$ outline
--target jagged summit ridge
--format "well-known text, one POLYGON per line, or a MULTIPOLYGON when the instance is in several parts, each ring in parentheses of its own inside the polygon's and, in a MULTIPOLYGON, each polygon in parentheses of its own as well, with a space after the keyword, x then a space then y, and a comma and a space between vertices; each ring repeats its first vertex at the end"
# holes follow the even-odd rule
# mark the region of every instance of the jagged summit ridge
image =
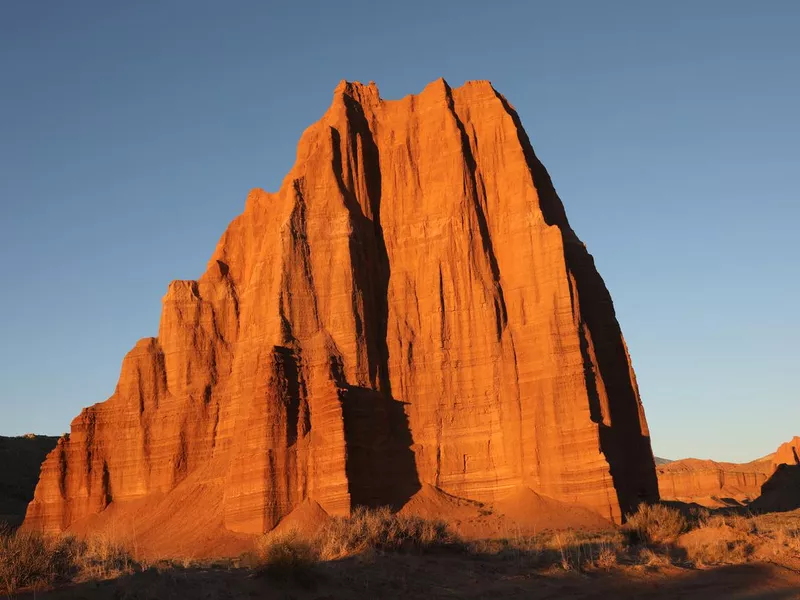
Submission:
POLYGON ((426 483, 450 495, 491 502, 526 488, 560 501, 585 506, 615 520, 642 500, 657 498, 657 483, 647 427, 633 372, 608 292, 590 256, 569 225, 561 203, 512 106, 487 82, 470 82, 456 89, 437 79, 418 95, 382 101, 376 85, 340 82, 325 116, 301 135, 295 163, 277 193, 251 190, 243 213, 228 226, 199 281, 171 283, 165 296, 158 336, 140 341, 124 359, 118 387, 109 400, 86 409, 72 422, 72 433, 48 456, 25 526, 57 531, 156 498, 166 527, 178 522, 167 509, 183 497, 210 530, 255 533, 268 530, 308 498, 331 514, 346 514, 354 505, 402 505, 426 483))

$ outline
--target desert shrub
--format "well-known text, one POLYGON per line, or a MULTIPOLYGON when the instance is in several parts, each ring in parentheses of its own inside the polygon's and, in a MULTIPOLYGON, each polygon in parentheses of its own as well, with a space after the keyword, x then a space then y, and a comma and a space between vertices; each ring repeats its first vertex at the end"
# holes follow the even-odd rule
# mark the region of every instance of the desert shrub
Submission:
POLYGON ((595 567, 605 570, 609 570, 618 564, 618 553, 616 548, 610 544, 603 544, 599 549, 598 555, 594 562, 595 567))
POLYGON ((96 578, 103 579, 130 572, 135 566, 135 562, 125 546, 104 535, 98 535, 79 541, 72 542, 78 545, 72 559, 82 578, 96 578))
POLYGON ((286 534, 268 535, 263 538, 256 549, 256 572, 273 580, 281 582, 289 582, 304 585, 311 585, 316 578, 315 567, 318 561, 318 552, 310 542, 301 539, 294 531, 286 534))
POLYGON ((767 540, 768 536, 761 536, 755 520, 750 516, 732 513, 706 513, 695 525, 687 535, 682 536, 679 544, 685 549, 687 558, 696 565, 740 564, 747 561, 757 546, 767 540))
POLYGON ((19 531, 12 533, 7 530, 0 533, 0 590, 9 595, 23 588, 39 589, 50 586, 59 581, 78 579, 107 578, 131 571, 134 563, 124 548, 103 538, 93 538, 81 540, 69 535, 46 536, 39 533, 19 531))
MULTIPOLYGON (((551 549, 556 551, 557 555, 555 561, 556 565, 565 571, 579 570, 582 564, 581 545, 577 543, 574 532, 571 531, 557 532, 553 537, 551 543, 548 545, 543 544, 543 550, 551 549)), ((543 557, 547 556, 548 552, 543 552, 539 555, 543 557)))
POLYGON ((623 549, 622 540, 618 535, 610 532, 586 532, 562 531, 542 540, 536 561, 540 567, 556 566, 567 571, 582 571, 598 569, 609 570, 618 564, 619 556, 623 549))
POLYGON ((384 551, 413 550, 422 550, 434 547, 451 546, 456 541, 444 522, 427 520, 413 516, 394 514, 387 508, 371 510, 358 507, 350 517, 332 519, 320 532, 317 542, 321 557, 327 560, 359 553, 369 549, 384 551))
POLYGON ((780 554, 784 550, 790 552, 796 556, 800 556, 800 528, 791 526, 779 526, 774 531, 775 547, 774 554, 780 554))
POLYGON ((244 563, 254 568, 257 573, 277 581, 304 584, 314 583, 319 572, 316 567, 319 562, 357 555, 362 557, 371 556, 375 552, 407 550, 422 550, 438 546, 453 545, 457 542, 443 522, 431 521, 416 517, 394 514, 388 508, 372 509, 358 508, 348 517, 333 518, 315 535, 305 539, 295 532, 266 534, 259 542, 254 552, 242 557, 244 563))
POLYGON ((72 575, 74 568, 72 562, 72 540, 51 539, 36 533, 27 532, 5 533, 0 536, 0 588, 6 594, 10 595, 22 588, 40 588, 50 585, 60 578, 67 578, 72 575))
POLYGON ((712 539, 705 542, 687 546, 687 558, 697 566, 706 565, 738 564, 746 562, 753 551, 753 546, 745 539, 712 539))
POLYGON ((671 563, 670 557, 665 554, 657 552, 650 548, 644 546, 638 553, 638 563, 650 567, 658 567, 669 566, 671 563))
POLYGON ((623 531, 627 536, 629 543, 636 544, 663 545, 675 541, 687 528, 687 521, 678 510, 659 504, 646 504, 642 503, 635 514, 628 515, 627 521, 623 527, 623 531))
POLYGON ((755 520, 751 517, 735 513, 733 514, 710 514, 704 519, 698 522, 696 526, 698 528, 712 529, 729 528, 743 534, 754 534, 758 533, 758 528, 755 520))

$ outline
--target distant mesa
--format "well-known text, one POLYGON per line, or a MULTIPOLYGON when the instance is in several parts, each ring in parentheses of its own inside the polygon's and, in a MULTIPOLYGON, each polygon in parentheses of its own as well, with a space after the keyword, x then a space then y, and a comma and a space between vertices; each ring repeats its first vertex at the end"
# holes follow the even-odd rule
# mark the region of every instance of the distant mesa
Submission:
POLYGON ((535 155, 515 109, 487 82, 470 82, 455 90, 440 78, 417 95, 390 102, 380 98, 377 86, 342 81, 322 119, 302 133, 296 162, 277 193, 252 190, 241 215, 228 226, 199 281, 173 281, 165 295, 158 336, 141 340, 125 357, 116 391, 108 400, 83 410, 46 460, 24 527, 49 532, 131 528, 141 546, 155 552, 236 553, 245 539, 301 515, 347 515, 355 506, 434 511, 488 511, 480 506, 499 505, 518 523, 606 524, 659 494, 649 434, 633 371, 610 296, 589 253, 573 231, 548 174, 535 155))
POLYGON ((774 453, 747 463, 729 463, 689 458, 670 462, 657 468, 660 495, 662 499, 702 505, 711 508, 748 505, 754 508, 764 509, 769 505, 785 504, 776 490, 781 486, 781 481, 789 482, 788 475, 779 475, 776 481, 771 481, 783 464, 788 466, 800 464, 800 436, 780 445, 774 453), (771 496, 777 500, 761 499, 762 489, 770 490, 771 496), (773 482, 764 488, 768 481, 773 482))

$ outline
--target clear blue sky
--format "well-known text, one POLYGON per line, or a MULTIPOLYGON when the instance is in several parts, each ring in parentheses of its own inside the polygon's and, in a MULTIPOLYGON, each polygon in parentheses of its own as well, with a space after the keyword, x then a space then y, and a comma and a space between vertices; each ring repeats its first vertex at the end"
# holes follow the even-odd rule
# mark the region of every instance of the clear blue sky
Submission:
POLYGON ((171 279, 198 278, 228 222, 241 211, 249 188, 275 190, 292 163, 300 133, 323 114, 339 79, 376 81, 385 99, 415 93, 440 75, 456 86, 469 79, 489 79, 516 107, 538 153, 552 175, 574 228, 586 243, 610 289, 633 357, 657 455, 746 460, 767 453, 800 430, 798 294, 800 275, 797 226, 800 221, 800 1, 545 2, 214 2, 186 0, 121 2, 8 1, 0 3, 0 250, 3 258, 0 294, 0 434, 63 433, 80 409, 112 394, 122 358, 140 337, 156 335, 162 295, 171 279))

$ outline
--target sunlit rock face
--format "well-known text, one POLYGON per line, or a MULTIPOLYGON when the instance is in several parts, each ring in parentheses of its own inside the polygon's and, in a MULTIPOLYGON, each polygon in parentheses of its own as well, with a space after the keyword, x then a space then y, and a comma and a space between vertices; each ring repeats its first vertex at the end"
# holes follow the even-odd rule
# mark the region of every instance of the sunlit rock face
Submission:
POLYGON ((704 505, 711 508, 735 504, 747 504, 760 497, 763 491, 762 487, 782 465, 800 465, 800 437, 796 437, 780 445, 774 453, 747 463, 731 463, 689 458, 675 461, 656 467, 661 499, 704 505))
POLYGON ((569 226, 564 209, 513 108, 488 82, 470 82, 455 90, 439 79, 418 95, 391 102, 381 99, 375 85, 341 82, 325 115, 302 134, 295 163, 277 194, 253 189, 242 214, 229 225, 199 281, 173 281, 165 295, 158 337, 141 340, 124 359, 118 386, 110 399, 83 410, 47 459, 25 523, 28 528, 55 531, 70 528, 114 507, 123 517, 127 506, 156 506, 166 530, 189 510, 196 522, 243 534, 267 531, 307 498, 331 514, 346 515, 356 505, 401 507, 425 483, 460 497, 492 503, 524 487, 560 501, 585 506, 616 522, 642 500, 657 499, 658 490, 648 431, 633 372, 609 294, 586 249, 569 226))

